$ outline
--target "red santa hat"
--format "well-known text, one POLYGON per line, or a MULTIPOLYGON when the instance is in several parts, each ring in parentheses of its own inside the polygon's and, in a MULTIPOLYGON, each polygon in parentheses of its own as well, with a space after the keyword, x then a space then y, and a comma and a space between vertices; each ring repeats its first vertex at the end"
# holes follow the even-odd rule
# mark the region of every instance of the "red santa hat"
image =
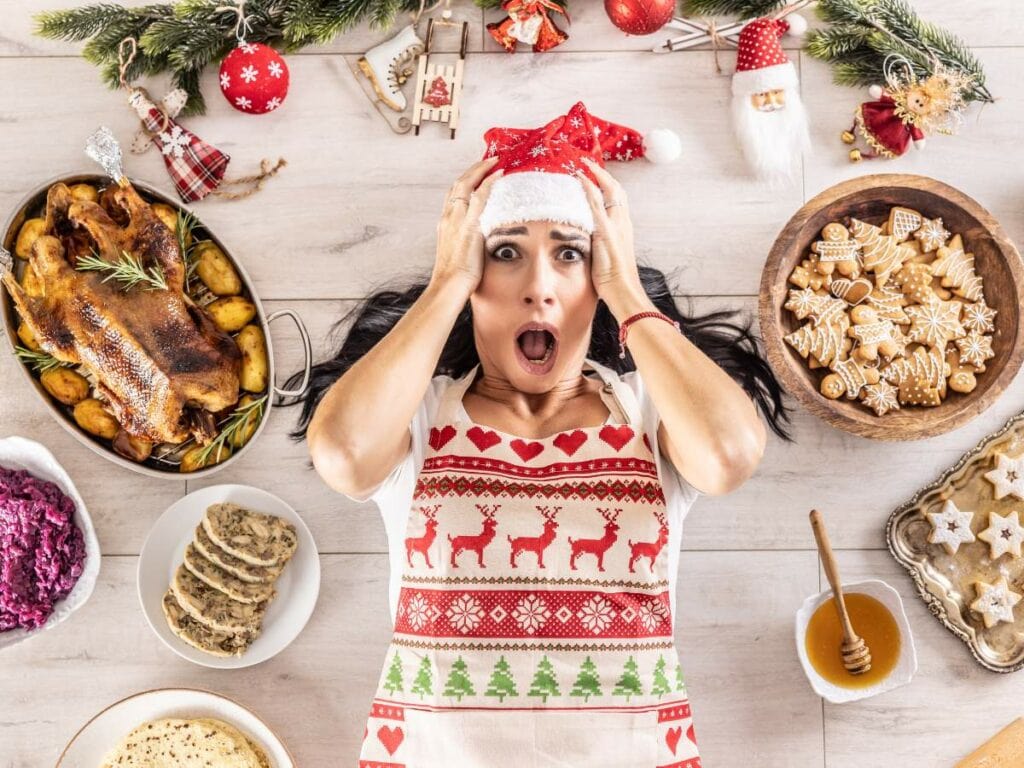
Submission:
POLYGON ((773 90, 795 88, 798 83, 797 71, 780 44, 780 38, 791 28, 787 20, 766 18, 754 19, 742 29, 738 42, 737 67, 732 80, 732 93, 738 97, 773 90))
POLYGON ((655 129, 645 136, 630 128, 597 118, 589 113, 582 102, 577 102, 567 113, 536 129, 491 127, 484 135, 486 147, 484 158, 500 157, 491 172, 503 168, 505 174, 494 183, 480 218, 481 231, 485 237, 498 226, 529 221, 552 221, 572 225, 592 233, 595 227, 592 212, 581 181, 574 175, 581 171, 597 184, 596 179, 581 160, 588 156, 602 166, 609 160, 627 161, 643 157, 653 162, 672 162, 682 153, 677 134, 667 129, 655 129))

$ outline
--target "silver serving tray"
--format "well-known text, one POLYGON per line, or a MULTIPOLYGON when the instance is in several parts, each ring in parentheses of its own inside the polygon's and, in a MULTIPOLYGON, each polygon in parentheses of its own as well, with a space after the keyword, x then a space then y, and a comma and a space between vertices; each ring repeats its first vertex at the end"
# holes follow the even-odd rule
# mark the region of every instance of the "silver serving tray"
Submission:
MULTIPOLYGON (((0 287, 0 311, 11 358, 20 369, 29 385, 37 392, 55 420, 83 444, 102 457, 131 471, 158 478, 196 479, 209 476, 232 464, 245 455, 264 429, 276 399, 301 396, 307 389, 312 362, 312 349, 307 330, 299 315, 291 309, 282 309, 267 315, 249 277, 240 262, 207 226, 201 225, 207 239, 213 241, 229 259, 243 283, 243 294, 256 306, 256 317, 264 333, 267 347, 269 392, 261 421, 247 443, 222 462, 187 474, 180 473, 176 464, 162 462, 152 457, 141 463, 132 461, 115 452, 107 442, 82 430, 73 419, 70 409, 51 398, 29 367, 14 356, 15 346, 20 343, 17 337, 18 314, 6 288, 0 287), (302 340, 304 351, 304 373, 300 387, 291 391, 276 386, 276 370, 270 324, 280 317, 288 317, 295 323, 302 340)), ((12 255, 18 231, 26 219, 37 215, 44 210, 47 192, 52 185, 59 182, 67 184, 86 183, 101 189, 113 183, 108 175, 84 172, 52 178, 29 192, 9 214, 3 226, 0 246, 8 252, 16 275, 19 279, 26 262, 12 255)), ((131 178, 131 183, 142 196, 151 202, 161 202, 183 212, 191 212, 189 208, 149 183, 131 178)), ((0 272, 8 267, 0 262, 0 272)))
POLYGON ((989 545, 981 540, 961 545, 955 555, 949 555, 942 546, 926 541, 932 528, 924 513, 937 510, 951 497, 958 508, 975 512, 972 529, 975 533, 988 527, 988 511, 1004 514, 1014 508, 1024 511, 1024 503, 1011 497, 995 500, 992 485, 982 474, 993 468, 992 456, 1001 451, 1013 457, 1024 452, 1024 416, 1023 412, 1012 418, 998 431, 982 439, 976 447, 966 453, 936 481, 921 490, 910 500, 892 512, 887 524, 886 537, 890 553, 907 570, 930 611, 948 630, 965 642, 980 665, 991 671, 1005 673, 1024 669, 1024 601, 1014 609, 1015 621, 985 628, 983 621, 968 608, 976 596, 970 581, 976 578, 991 582, 1004 574, 1014 591, 1024 592, 1024 557, 1014 560, 1005 554, 996 561, 989 560, 989 545))

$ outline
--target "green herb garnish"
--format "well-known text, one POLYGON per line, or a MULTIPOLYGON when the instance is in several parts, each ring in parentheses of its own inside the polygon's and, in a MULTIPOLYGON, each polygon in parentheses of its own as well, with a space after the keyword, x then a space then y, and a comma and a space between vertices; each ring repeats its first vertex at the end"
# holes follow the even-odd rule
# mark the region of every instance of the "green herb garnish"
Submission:
POLYGON ((146 290, 167 290, 168 286, 162 269, 157 265, 147 270, 139 260, 124 250, 121 256, 117 262, 111 262, 104 259, 94 252, 88 256, 79 258, 75 265, 76 269, 83 271, 91 271, 107 273, 102 282, 113 279, 121 283, 126 291, 140 284, 144 286, 146 290))
POLYGON ((263 416, 267 395, 263 396, 243 406, 238 407, 223 423, 223 427, 213 440, 200 451, 196 462, 198 466, 205 466, 213 451, 217 451, 216 457, 219 462, 226 443, 236 435, 245 431, 254 419, 258 423, 263 416))
POLYGON ((185 269, 185 281, 186 291, 190 291, 190 284, 197 265, 194 254, 195 239, 192 232, 201 224, 193 213, 178 209, 175 230, 181 255, 185 269))
POLYGON ((37 352, 21 346, 15 346, 15 355, 24 363, 31 366, 34 371, 41 373, 48 371, 71 366, 71 363, 61 361, 49 354, 44 352, 37 352))

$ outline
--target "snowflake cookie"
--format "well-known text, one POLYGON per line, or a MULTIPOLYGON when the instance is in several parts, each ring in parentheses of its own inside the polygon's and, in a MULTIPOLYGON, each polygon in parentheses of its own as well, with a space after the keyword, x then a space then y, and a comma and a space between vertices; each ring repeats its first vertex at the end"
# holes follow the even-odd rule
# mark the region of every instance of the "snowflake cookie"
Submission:
POLYGON ((951 555, 956 553, 961 543, 969 543, 975 541, 975 536, 971 529, 971 524, 974 513, 969 511, 960 511, 952 500, 947 500, 943 506, 941 512, 928 512, 927 516, 933 528, 928 538, 929 543, 941 544, 951 555))
POLYGON ((924 219, 919 228, 914 232, 914 236, 920 244, 922 251, 927 253, 937 250, 939 247, 944 246, 950 236, 950 232, 944 228, 942 218, 924 219))
POLYGON ((988 528, 978 533, 977 538, 989 544, 991 560, 995 560, 1004 554, 1008 553, 1014 558, 1021 558, 1021 548, 1024 541, 1024 528, 1020 524, 1017 511, 1012 511, 1005 517, 990 511, 988 528))
POLYGON ((970 609, 981 614, 986 628, 990 628, 1001 622, 1014 622, 1013 607, 1022 600, 1022 596, 1010 589, 1005 576, 1001 576, 993 585, 980 580, 975 582, 977 597, 970 605, 970 609))
POLYGON ((1010 458, 1003 454, 996 454, 997 464, 996 468, 984 474, 985 478, 993 484, 996 500, 1001 499, 1008 495, 1024 500, 1024 456, 1016 458, 1010 458))

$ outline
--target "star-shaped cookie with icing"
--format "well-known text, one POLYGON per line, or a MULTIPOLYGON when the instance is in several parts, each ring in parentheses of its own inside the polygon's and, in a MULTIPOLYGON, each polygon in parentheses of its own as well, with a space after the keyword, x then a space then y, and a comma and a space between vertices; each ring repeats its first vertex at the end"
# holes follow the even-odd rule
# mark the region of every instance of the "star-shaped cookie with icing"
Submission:
POLYGON ((1010 589, 1005 576, 1001 576, 993 585, 980 580, 975 582, 977 597, 970 605, 970 609, 981 614, 986 628, 990 628, 1000 622, 1014 622, 1013 607, 1022 600, 1022 596, 1010 589))
POLYGON ((991 560, 995 560, 1004 554, 1008 553, 1015 558, 1021 557, 1021 549, 1024 542, 1024 528, 1020 524, 1017 511, 1012 511, 1005 517, 990 511, 989 520, 989 527, 977 534, 977 538, 989 544, 991 560))
POLYGON ((969 543, 975 541, 975 536, 971 529, 971 524, 974 513, 969 511, 960 511, 952 500, 947 500, 943 506, 941 512, 928 512, 927 516, 933 529, 928 538, 929 543, 940 544, 951 554, 955 554, 962 543, 969 543))
POLYGON ((1001 454, 997 454, 997 464, 996 468, 984 474, 985 478, 993 484, 995 499, 1001 499, 1009 495, 1024 500, 1024 456, 1016 458, 1011 458, 1001 454))

